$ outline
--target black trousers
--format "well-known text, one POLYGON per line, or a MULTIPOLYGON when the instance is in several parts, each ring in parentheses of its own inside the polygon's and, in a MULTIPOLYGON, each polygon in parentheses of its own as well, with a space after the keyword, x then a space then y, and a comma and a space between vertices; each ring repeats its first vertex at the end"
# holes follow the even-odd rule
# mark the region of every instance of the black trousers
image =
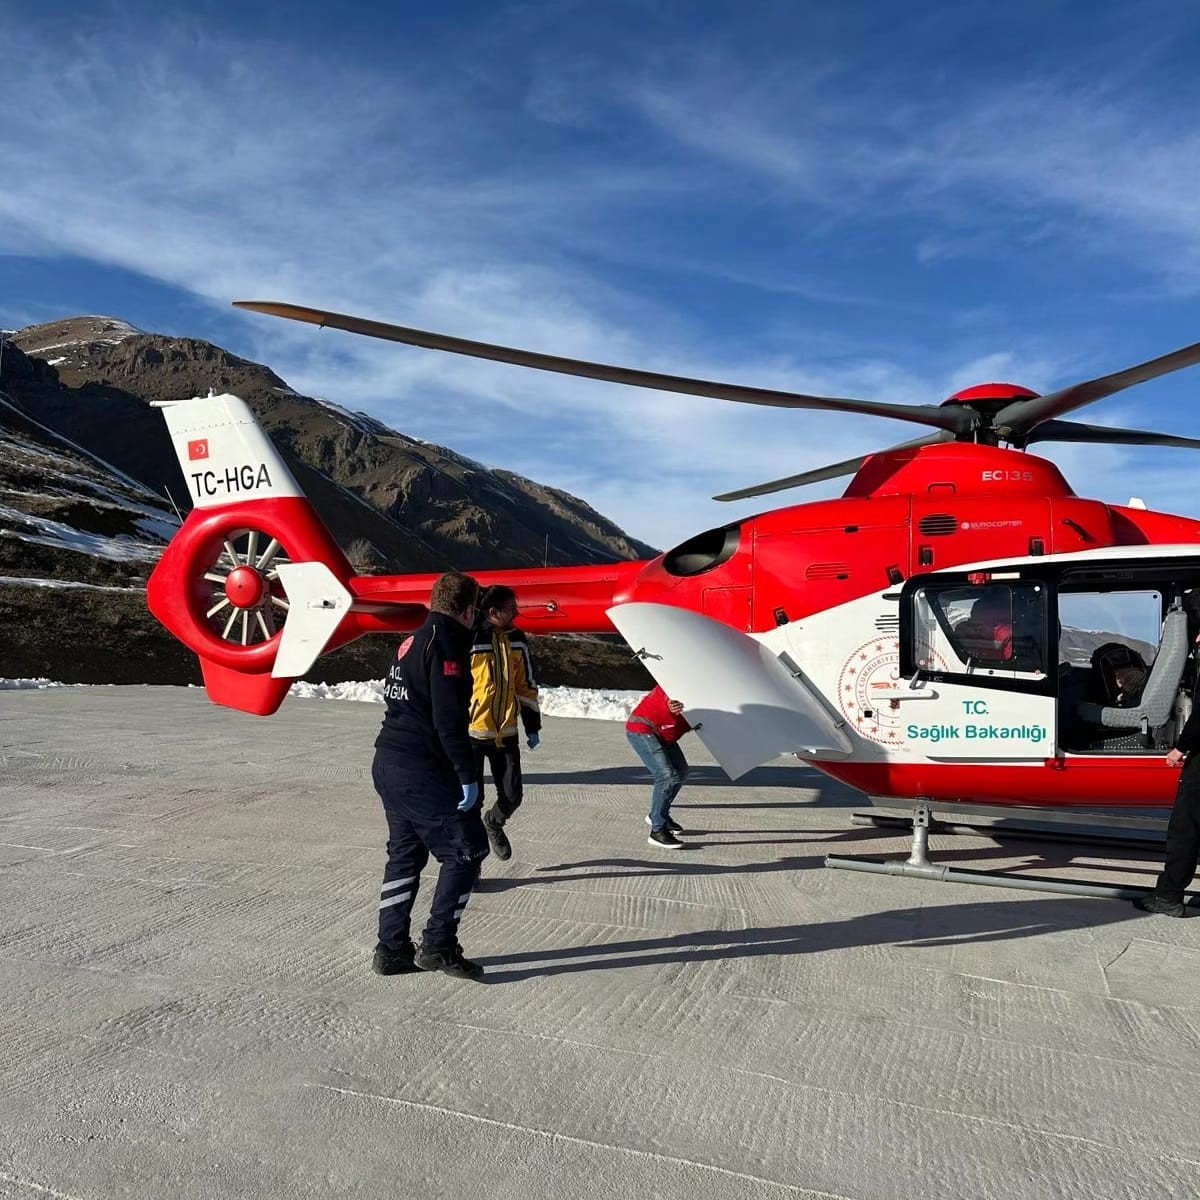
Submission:
POLYGON ((489 815, 489 819, 502 826, 521 804, 523 799, 523 786, 519 742, 519 735, 514 734, 504 738, 501 745, 497 745, 493 739, 472 739, 476 770, 476 778, 480 791, 480 809, 483 805, 485 763, 489 764, 496 793, 496 801, 493 813, 489 815))
POLYGON ((481 865, 489 850, 478 804, 468 813, 459 813, 456 806, 462 798, 462 788, 454 775, 408 763, 404 758, 377 751, 373 764, 373 780, 383 804, 388 826, 387 860, 379 903, 379 945, 396 951, 404 948, 411 938, 411 915, 423 869, 432 854, 441 866, 422 940, 428 946, 443 948, 454 945, 465 906, 479 877, 481 865))
POLYGON ((1188 755, 1182 773, 1176 798, 1167 827, 1164 868, 1156 885, 1156 893, 1165 900, 1180 901, 1195 876, 1200 855, 1200 752, 1188 755))

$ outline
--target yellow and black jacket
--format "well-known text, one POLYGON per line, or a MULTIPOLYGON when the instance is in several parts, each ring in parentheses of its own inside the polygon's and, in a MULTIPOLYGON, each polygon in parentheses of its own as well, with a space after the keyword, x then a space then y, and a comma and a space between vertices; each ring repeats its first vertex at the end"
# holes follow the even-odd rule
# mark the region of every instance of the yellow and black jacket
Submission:
POLYGON ((494 741, 498 746, 505 738, 518 732, 518 712, 527 736, 539 732, 541 725, 539 701, 531 654, 525 634, 515 627, 503 632, 486 625, 476 631, 471 651, 472 693, 470 708, 470 736, 475 739, 494 741))

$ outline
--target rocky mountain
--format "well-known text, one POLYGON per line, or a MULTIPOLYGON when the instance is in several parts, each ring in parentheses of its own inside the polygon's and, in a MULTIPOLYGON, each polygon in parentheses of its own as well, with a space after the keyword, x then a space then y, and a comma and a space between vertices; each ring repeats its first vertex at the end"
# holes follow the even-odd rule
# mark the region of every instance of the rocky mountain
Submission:
MULTIPOLYGON (((199 680, 194 661, 145 613, 144 581, 179 521, 173 508, 188 497, 161 415, 149 403, 229 390, 247 400, 327 525, 361 571, 391 573, 599 562, 651 556, 654 552, 573 496, 392 430, 372 417, 298 394, 273 372, 204 341, 150 335, 112 318, 82 317, 12 331, 0 343, 0 616, 6 634, 0 646, 0 676, 47 675, 68 681, 178 682, 199 680)), ((641 686, 648 679, 623 646, 596 639, 542 639, 538 644, 547 682, 580 682, 583 675, 595 686, 641 686)), ((380 675, 388 654, 386 639, 363 639, 319 663, 312 676, 330 681, 380 675)))

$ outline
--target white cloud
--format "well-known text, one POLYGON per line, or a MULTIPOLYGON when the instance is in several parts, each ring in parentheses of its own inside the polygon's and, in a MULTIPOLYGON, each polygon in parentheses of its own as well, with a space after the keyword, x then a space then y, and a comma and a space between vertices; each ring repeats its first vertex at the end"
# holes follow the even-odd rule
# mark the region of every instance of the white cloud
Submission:
MULTIPOLYGON (((759 505, 714 506, 708 495, 818 466, 916 436, 913 426, 807 412, 789 413, 566 379, 227 312, 231 298, 283 299, 548 352, 786 390, 924 404, 991 377, 1045 389, 1096 371, 1033 336, 1020 342, 994 333, 946 343, 919 369, 910 354, 863 354, 863 335, 843 321, 837 335, 789 316, 737 339, 715 318, 656 296, 622 265, 679 272, 686 253, 634 228, 644 216, 657 231, 717 203, 777 212, 801 202, 835 222, 870 220, 890 211, 939 210, 946 219, 922 244, 927 262, 964 250, 993 254, 998 222, 1029 219, 1025 237, 1045 228, 1044 205, 1083 215, 1078 237, 1129 236, 1114 253, 1154 248, 1161 271, 1183 280, 1200 243, 1195 219, 1200 145, 1192 134, 1141 128, 1106 92, 1017 86, 975 96, 952 112, 879 104, 888 81, 832 99, 838 72, 745 71, 713 51, 693 56, 688 74, 654 78, 633 55, 605 73, 584 57, 533 71, 523 110, 538 129, 594 133, 634 114, 626 155, 542 152, 532 134, 519 146, 453 82, 400 58, 389 70, 238 38, 207 25, 177 20, 143 27, 113 17, 91 24, 66 44, 11 30, 0 99, 22 118, 0 126, 0 251, 79 256, 145 275, 210 303, 226 329, 236 320, 247 351, 305 392, 373 413, 406 431, 577 493, 640 537, 665 545, 759 505), (1180 253, 1161 252, 1161 239, 1178 239, 1180 253)), ((718 246, 688 263, 691 274, 829 305, 913 312, 905 298, 820 277, 740 267, 718 246)), ((1107 487, 1101 466, 1133 471, 1137 456, 1109 459, 1089 448, 1071 468, 1107 487)), ((773 498, 786 503, 840 491, 834 483, 773 498)), ((949 325, 931 300, 923 317, 949 325)))
POLYGON ((923 263, 960 255, 1002 257, 1007 249, 1051 237, 1149 268, 1173 287, 1193 292, 1200 288, 1200 134, 1195 132, 1195 89, 1180 89, 1170 110, 1154 109, 1128 75, 1087 74, 1085 62, 1052 78, 996 81, 982 77, 951 101, 934 86, 912 89, 912 75, 897 68, 854 81, 829 70, 757 78, 728 55, 707 56, 703 68, 667 85, 649 74, 628 84, 628 100, 679 148, 737 172, 745 189, 749 176, 838 223, 877 222, 891 213, 935 213, 944 224, 916 241, 914 252, 923 263))

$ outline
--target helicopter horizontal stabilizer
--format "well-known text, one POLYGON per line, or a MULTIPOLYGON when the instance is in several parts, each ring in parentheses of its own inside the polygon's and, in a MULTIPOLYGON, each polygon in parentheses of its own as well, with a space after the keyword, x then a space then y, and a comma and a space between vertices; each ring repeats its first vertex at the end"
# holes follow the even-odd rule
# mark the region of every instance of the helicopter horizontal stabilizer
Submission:
POLYGON ((293 679, 304 675, 320 656, 351 607, 353 596, 323 562, 280 564, 278 574, 289 599, 288 619, 282 630, 279 648, 271 671, 272 677, 293 679))
POLYGON ((670 697, 683 702, 689 723, 732 780, 785 753, 808 758, 841 758, 850 755, 853 745, 841 728, 842 720, 830 712, 820 697, 763 642, 690 610, 650 603, 629 603, 609 609, 609 617, 631 647, 637 648, 648 670, 670 697))

